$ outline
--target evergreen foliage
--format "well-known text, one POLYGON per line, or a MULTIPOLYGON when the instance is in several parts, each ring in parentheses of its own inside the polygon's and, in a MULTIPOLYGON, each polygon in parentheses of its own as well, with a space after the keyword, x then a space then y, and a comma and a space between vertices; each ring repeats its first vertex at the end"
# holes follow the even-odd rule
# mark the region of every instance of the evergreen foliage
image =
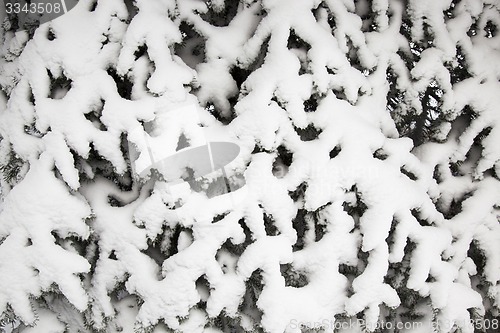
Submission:
POLYGON ((500 3, 496 0, 112 0, 80 0, 75 8, 51 22, 20 27, 6 18, 1 26, 0 85, 7 100, 0 102, 0 331, 14 326, 15 332, 117 332, 334 332, 333 322, 362 319, 359 331, 385 331, 375 324, 420 321, 436 332, 473 332, 472 320, 498 324, 500 305, 500 52, 499 47, 500 3), (172 171, 179 179, 163 174, 157 160, 204 144, 208 141, 236 143, 240 154, 221 170, 199 176, 195 167, 172 171), (192 108, 199 119, 188 116, 192 108))

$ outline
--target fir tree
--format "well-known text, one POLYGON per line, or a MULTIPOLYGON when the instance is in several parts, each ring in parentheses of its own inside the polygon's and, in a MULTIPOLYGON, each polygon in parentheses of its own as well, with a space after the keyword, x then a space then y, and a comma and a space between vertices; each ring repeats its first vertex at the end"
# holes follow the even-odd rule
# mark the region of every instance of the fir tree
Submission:
POLYGON ((47 23, 22 22, 9 15, 1 25, 0 110, 0 330, 14 327, 16 331, 91 332, 267 332, 335 331, 334 321, 362 319, 359 330, 376 331, 382 322, 421 322, 438 332, 474 332, 471 320, 498 327, 500 300, 500 145, 500 57, 499 44, 500 4, 497 0, 356 0, 133 0, 82 0, 68 13, 47 23), (225 145, 210 145, 211 166, 204 149, 208 141, 225 145))

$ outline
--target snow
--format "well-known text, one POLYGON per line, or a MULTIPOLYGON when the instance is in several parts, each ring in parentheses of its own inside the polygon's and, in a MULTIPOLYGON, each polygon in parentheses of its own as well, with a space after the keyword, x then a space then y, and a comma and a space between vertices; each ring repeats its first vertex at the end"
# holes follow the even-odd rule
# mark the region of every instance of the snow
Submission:
POLYGON ((80 310, 85 309, 88 299, 80 280, 75 274, 88 272, 90 266, 85 259, 58 246, 51 232, 63 238, 71 235, 85 239, 89 237, 89 230, 84 221, 92 212, 82 199, 68 193, 63 183, 52 175, 53 161, 45 154, 41 156, 38 166, 32 167, 24 179, 5 197, 4 208, 0 214, 1 225, 0 236, 4 240, 0 246, 1 264, 0 284, 10 288, 2 288, 0 307, 3 313, 8 302, 24 322, 34 321, 34 316, 30 309, 28 295, 38 295, 55 283, 64 295, 80 310), (58 258, 56 263, 52 258, 58 258), (65 205, 61 206, 62 201, 65 205))
POLYGON ((222 332, 229 327, 217 327, 218 316, 239 322, 249 330, 259 327, 268 332, 301 332, 290 323, 321 323, 329 333, 338 316, 362 317, 369 331, 391 310, 400 320, 404 310, 420 312, 426 325, 436 319, 469 330, 470 310, 482 314, 500 305, 500 227, 498 223, 500 157, 498 36, 486 36, 486 22, 500 23, 499 9, 488 2, 463 1, 451 8, 452 19, 444 16, 452 1, 409 1, 406 8, 396 1, 270 0, 239 2, 233 19, 226 24, 212 23, 214 13, 224 12, 227 1, 135 1, 133 7, 123 1, 100 1, 92 12, 92 0, 83 0, 69 13, 38 28, 32 37, 26 32, 2 32, 0 83, 7 99, 0 98, 0 166, 20 167, 14 178, 2 177, 0 216, 0 314, 11 308, 28 332, 86 331, 85 324, 110 332, 128 332, 152 326, 154 332, 222 332), (438 140, 417 145, 402 134, 394 119, 423 115, 422 95, 430 86, 440 90, 438 140), (470 76, 451 83, 450 67, 458 66, 457 49, 462 49, 470 76), (396 110, 387 111, 387 95, 396 88, 405 93, 396 110), (283 265, 304 275, 304 285, 295 286, 282 270, 283 265), (418 302, 406 310, 405 292, 414 292, 418 302), (196 40, 186 40, 185 25, 196 31, 196 40), (412 20, 409 36, 401 27, 404 17, 412 20), (54 87, 57 78, 70 80, 68 87, 54 87), (475 36, 466 34, 475 19, 478 25, 475 36), (190 55, 190 50, 200 45, 203 56, 190 55), (485 255, 481 265, 472 250, 485 255), (388 70, 395 75, 395 83, 388 82, 388 70), (260 272, 263 279, 256 284, 254 272, 260 272), (477 287, 477 278, 486 282, 484 288, 477 287), (284 147, 292 157, 281 156, 284 147))

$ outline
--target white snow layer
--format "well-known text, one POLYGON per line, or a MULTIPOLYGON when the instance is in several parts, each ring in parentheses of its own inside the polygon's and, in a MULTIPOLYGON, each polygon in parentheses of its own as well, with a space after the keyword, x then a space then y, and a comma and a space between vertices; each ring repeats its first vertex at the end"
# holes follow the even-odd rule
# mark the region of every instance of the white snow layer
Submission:
MULTIPOLYGON (((216 332, 206 324, 223 312, 249 328, 259 325, 267 332, 301 332, 290 322, 315 323, 342 313, 350 317, 362 312, 370 328, 380 319, 382 308, 397 308, 402 302, 396 289, 388 283, 390 265, 410 260, 405 287, 427 298, 443 322, 455 323, 467 331, 469 308, 484 312, 483 298, 472 281, 477 269, 467 253, 473 241, 485 254, 484 277, 493 306, 500 306, 500 230, 498 219, 500 188, 490 169, 500 175, 499 50, 498 36, 489 38, 480 32, 489 20, 499 24, 498 3, 474 0, 462 1, 452 9, 453 17, 445 20, 442 12, 451 6, 451 1, 410 1, 407 10, 397 1, 350 1, 284 0, 242 1, 229 25, 216 26, 201 18, 203 13, 222 10, 225 1, 134 1, 137 13, 127 22, 130 9, 121 1, 100 1, 92 12, 92 0, 82 0, 70 13, 39 27, 29 41, 26 32, 4 33, 0 82, 8 95, 6 108, 0 108, 1 161, 4 165, 11 148, 23 163, 17 185, 2 180, 2 201, 0 211, 0 314, 9 306, 24 323, 38 325, 25 332, 61 332, 65 325, 85 331, 81 312, 86 310, 96 328, 132 333, 132 326, 156 326, 155 332, 167 331, 164 325, 185 332, 216 332), (232 193, 211 197, 184 184, 167 184, 142 173, 154 155, 160 158, 174 154, 182 135, 192 147, 216 140, 238 143, 241 154, 224 169, 230 179, 244 176, 245 186, 232 193), (386 71, 396 72, 398 88, 406 92, 405 101, 418 112, 423 112, 417 97, 431 84, 438 84, 443 91, 442 116, 451 122, 441 127, 446 143, 427 143, 413 150, 412 140, 400 137, 386 108, 388 87, 386 71), (411 38, 416 42, 424 38, 426 24, 432 28, 435 43, 421 53, 411 72, 397 52, 409 52, 408 40, 399 31, 405 9, 412 15, 411 38), (95 152, 119 174, 126 173, 130 161, 134 166, 132 191, 121 191, 114 182, 96 174, 89 162, 75 163, 93 157, 95 152), (239 311, 256 271, 261 272, 263 287, 256 304, 263 318, 239 311), (170 238, 175 228, 181 228, 176 253, 159 263, 150 249, 156 238, 170 238), (456 60, 457 45, 463 50, 472 76, 452 86, 446 64, 456 60), (38 322, 29 299, 55 289, 68 300, 37 310, 38 322), (307 286, 288 287, 279 267, 287 264, 307 276, 307 286), (183 57, 174 50, 180 43, 204 43, 205 58, 183 57), (109 72, 110 67, 132 82, 130 98, 122 96, 109 72), (280 145, 294 154, 292 164, 272 173, 280 145), (98 258, 83 257, 74 243, 94 238, 98 258), (467 104, 474 109, 475 116, 464 130, 456 119, 467 104), (51 97, 51 77, 71 79, 70 86, 51 97), (373 11, 377 29, 363 34, 362 12, 373 11), (236 66, 252 69, 240 89, 230 71, 236 66), (465 196, 460 213, 448 218, 439 212, 465 196), (306 211, 304 236, 299 235, 292 223, 302 209, 306 211), (322 132, 314 140, 304 141, 297 132, 312 126, 322 132), (287 47, 291 32, 308 45, 307 49, 287 47), (239 257, 222 245, 229 241, 236 246, 250 242, 239 257), (305 112, 304 106, 311 97, 321 100, 315 112, 305 112), (484 129, 490 129, 479 152, 473 141, 484 129), (236 117, 224 126, 211 114, 215 108, 224 117, 236 117), (183 22, 199 36, 191 40, 178 28, 183 22), (469 39, 467 33, 474 19, 478 19, 478 33, 469 39), (452 162, 463 162, 461 175, 451 173, 452 162), (288 195, 307 183, 298 201, 288 195), (111 295, 122 282, 128 296, 111 295), (276 235, 266 233, 266 218, 276 227, 276 235), (355 277, 340 273, 341 267, 357 269, 355 277), (364 212, 347 213, 345 206, 365 207, 364 212), (316 242, 314 230, 322 225, 325 234, 316 242), (200 276, 207 280, 208 291, 199 290, 200 276), (348 61, 355 52, 362 71, 348 61), (301 236, 305 247, 293 249, 301 236), (201 301, 206 301, 206 311, 195 307, 201 301), (122 154, 123 139, 131 156, 122 154), (336 147, 341 150, 335 158, 328 156, 336 147), (232 110, 230 98, 238 101, 232 110), (438 169, 440 180, 432 178, 438 169)), ((173 246, 161 243, 162 250, 173 246)))

